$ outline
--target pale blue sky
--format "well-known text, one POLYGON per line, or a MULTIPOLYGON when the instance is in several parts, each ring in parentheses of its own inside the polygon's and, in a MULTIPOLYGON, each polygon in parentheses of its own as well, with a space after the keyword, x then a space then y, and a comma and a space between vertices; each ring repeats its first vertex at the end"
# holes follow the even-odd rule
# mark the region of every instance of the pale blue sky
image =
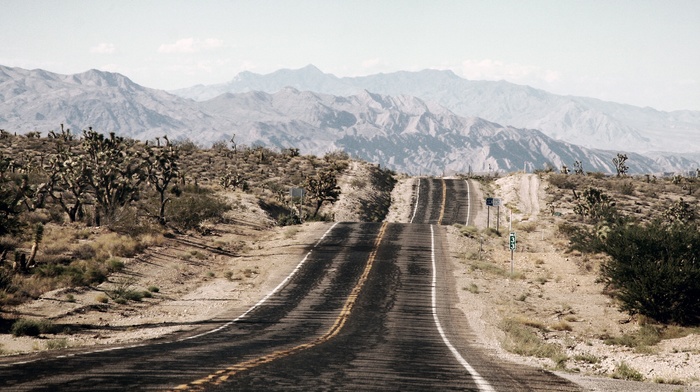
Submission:
POLYGON ((700 0, 628 1, 544 1, 449 1, 431 0, 361 1, 260 1, 136 1, 0 0, 0 64, 67 74, 82 72, 92 68, 122 73, 143 86, 168 90, 202 84, 229 82, 241 70, 266 73, 282 68, 299 68, 312 63, 325 72, 343 77, 401 70, 450 69, 462 77, 475 80, 505 80, 567 95, 580 95, 666 110, 685 109, 700 110, 700 0))

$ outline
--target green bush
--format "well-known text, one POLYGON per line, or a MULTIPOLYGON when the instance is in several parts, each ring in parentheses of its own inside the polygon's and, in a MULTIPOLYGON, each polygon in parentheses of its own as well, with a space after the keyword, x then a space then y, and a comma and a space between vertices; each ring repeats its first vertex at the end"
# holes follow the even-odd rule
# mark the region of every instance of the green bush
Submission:
POLYGON ((12 335, 16 337, 21 336, 38 336, 41 334, 51 333, 55 333, 55 328, 53 324, 49 321, 45 320, 23 319, 19 319, 12 324, 11 331, 12 335))
POLYGON ((621 302, 621 309, 633 314, 640 314, 665 323, 678 323, 682 325, 700 325, 700 232, 697 227, 677 224, 667 225, 657 220, 644 226, 633 224, 624 224, 611 227, 604 237, 593 241, 601 250, 610 255, 610 259, 601 265, 602 280, 610 287, 621 302))
POLYGON ((123 270, 125 267, 125 263, 121 260, 117 258, 111 258, 106 261, 107 270, 110 274, 111 273, 117 272, 123 270))

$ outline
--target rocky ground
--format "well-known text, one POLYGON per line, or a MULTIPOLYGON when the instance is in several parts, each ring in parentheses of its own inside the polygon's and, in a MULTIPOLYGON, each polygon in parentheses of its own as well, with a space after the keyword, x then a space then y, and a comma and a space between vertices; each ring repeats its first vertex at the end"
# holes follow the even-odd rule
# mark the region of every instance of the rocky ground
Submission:
MULTIPOLYGON (((643 350, 605 344, 604 339, 638 331, 640 325, 618 310, 596 281, 596 262, 579 255, 565 253, 567 241, 556 232, 557 218, 545 211, 546 185, 535 174, 518 174, 505 177, 476 189, 480 201, 487 194, 503 198, 501 229, 506 232, 511 209, 519 246, 514 256, 514 274, 510 273, 510 253, 507 249, 507 236, 495 236, 486 232, 486 209, 481 207, 475 219, 476 229, 465 236, 459 227, 447 227, 455 273, 461 300, 459 304, 482 343, 503 359, 555 370, 591 390, 700 390, 700 335, 694 334, 667 340, 643 350), (519 322, 534 325, 542 341, 561 345, 566 359, 538 358, 513 354, 502 348, 508 337, 503 331, 504 320, 514 318, 519 322), (645 383, 619 383, 608 378, 622 362, 645 377, 645 383)), ((125 270, 94 289, 56 290, 12 310, 12 316, 47 318, 65 327, 64 333, 36 338, 0 335, 0 349, 6 360, 28 353, 39 353, 47 350, 108 344, 122 345, 175 333, 191 333, 212 318, 235 318, 276 286, 296 265, 328 227, 327 223, 306 223, 300 226, 276 227, 268 221, 253 199, 240 192, 229 195, 238 201, 238 209, 231 212, 233 223, 216 228, 215 238, 186 237, 178 240, 171 239, 128 262, 125 270), (157 287, 151 298, 125 304, 100 301, 100 297, 119 285, 141 290, 157 287), (218 250, 216 244, 235 244, 236 251, 231 253, 218 250)), ((327 211, 340 220, 353 220, 359 197, 370 198, 378 197, 366 177, 367 165, 353 165, 351 172, 342 182, 343 200, 327 211)), ((394 188, 388 222, 408 222, 414 179, 401 178, 394 188)))

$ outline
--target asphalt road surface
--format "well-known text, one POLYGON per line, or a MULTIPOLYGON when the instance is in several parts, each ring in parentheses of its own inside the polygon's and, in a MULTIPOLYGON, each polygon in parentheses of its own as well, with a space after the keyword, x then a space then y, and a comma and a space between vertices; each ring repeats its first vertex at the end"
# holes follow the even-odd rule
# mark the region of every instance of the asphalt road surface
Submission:
POLYGON ((462 313, 451 306, 456 299, 455 285, 449 267, 445 235, 438 223, 469 222, 468 183, 462 180, 439 180, 421 179, 413 224, 341 223, 333 225, 287 280, 256 306, 233 321, 213 320, 209 332, 184 339, 37 360, 29 363, 0 365, 0 390, 91 391, 109 390, 306 391, 423 391, 427 390, 492 391, 576 391, 578 387, 552 374, 531 368, 499 363, 475 343, 462 313))

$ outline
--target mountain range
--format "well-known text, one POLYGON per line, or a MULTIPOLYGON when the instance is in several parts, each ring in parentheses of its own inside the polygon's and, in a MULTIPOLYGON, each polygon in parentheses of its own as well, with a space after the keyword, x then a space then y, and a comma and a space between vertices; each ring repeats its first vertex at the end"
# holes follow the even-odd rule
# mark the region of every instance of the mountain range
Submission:
MULTIPOLYGON (((696 140, 685 141, 685 154, 656 153, 645 156, 634 152, 629 148, 611 149, 589 148, 554 138, 545 131, 516 125, 504 125, 475 116, 465 116, 439 102, 439 97, 449 97, 465 106, 488 106, 483 103, 469 103, 476 93, 460 99, 455 86, 464 83, 482 87, 480 94, 499 94, 511 101, 513 119, 521 117, 522 107, 547 100, 558 102, 567 98, 503 82, 469 82, 447 71, 404 72, 360 78, 339 78, 323 73, 311 66, 296 70, 281 70, 267 76, 243 72, 228 84, 196 87, 171 93, 141 86, 120 74, 92 70, 74 75, 61 75, 42 70, 29 70, 0 66, 0 128, 20 133, 57 129, 61 123, 75 130, 89 127, 138 139, 150 139, 167 134, 173 140, 190 139, 204 146, 234 137, 238 144, 299 148, 301 152, 321 155, 336 150, 344 150, 352 156, 413 174, 433 174, 474 171, 479 172, 570 166, 579 159, 587 170, 613 172, 612 159, 618 151, 629 151, 629 165, 633 173, 688 170, 697 167, 700 157, 691 147, 696 140), (420 98, 416 94, 396 92, 402 81, 416 91, 423 91, 428 98, 420 98), (361 88, 362 81, 372 88, 361 88), (396 93, 377 93, 382 89, 396 93)), ((692 135, 692 119, 699 117, 697 112, 673 112, 678 119, 685 113, 685 125, 673 137, 692 135)), ((649 132, 643 133, 628 125, 628 142, 653 138, 649 132)), ((592 100, 600 105, 640 110, 648 110, 592 100)), ((578 141, 596 146, 595 138, 579 135, 578 141)), ((495 105, 491 112, 505 116, 502 102, 495 105)), ((569 112, 570 123, 586 123, 581 116, 575 117, 569 112)), ((590 99, 569 97, 570 103, 590 99)), ((608 138, 618 137, 616 132, 609 131, 608 138)))
POLYGON ((654 109, 603 101, 591 98, 557 95, 533 88, 502 81, 474 81, 463 79, 451 71, 427 70, 416 72, 403 71, 359 77, 339 77, 324 73, 311 64, 298 70, 281 70, 265 75, 244 71, 227 83, 206 86, 200 85, 189 88, 171 91, 177 95, 199 101, 210 99, 223 93, 236 93, 252 91, 276 92, 285 87, 293 87, 300 90, 343 96, 357 94, 364 90, 387 95, 409 95, 444 106, 458 115, 466 117, 480 117, 500 124, 523 128, 538 129, 553 138, 591 148, 608 149, 639 152, 662 151, 677 153, 700 153, 700 111, 681 111, 665 112, 654 109))

